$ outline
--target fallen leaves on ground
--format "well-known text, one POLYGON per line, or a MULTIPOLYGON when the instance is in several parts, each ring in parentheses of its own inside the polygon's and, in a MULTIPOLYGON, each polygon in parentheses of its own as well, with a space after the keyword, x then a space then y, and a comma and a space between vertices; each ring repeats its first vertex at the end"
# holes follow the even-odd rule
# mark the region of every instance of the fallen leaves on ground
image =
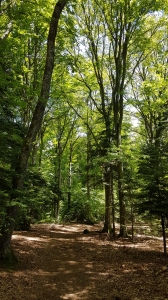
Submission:
POLYGON ((42 224, 38 225, 33 225, 30 232, 14 232, 12 243, 16 255, 18 259, 18 264, 12 268, 0 266, 0 300, 60 300, 68 299, 79 300, 159 300, 168 299, 168 258, 162 254, 162 240, 156 237, 136 236, 133 243, 130 239, 112 239, 110 235, 101 233, 97 230, 101 229, 100 225, 90 226, 77 224, 61 225, 51 225, 42 224), (87 234, 83 234, 84 229, 88 229, 87 234))

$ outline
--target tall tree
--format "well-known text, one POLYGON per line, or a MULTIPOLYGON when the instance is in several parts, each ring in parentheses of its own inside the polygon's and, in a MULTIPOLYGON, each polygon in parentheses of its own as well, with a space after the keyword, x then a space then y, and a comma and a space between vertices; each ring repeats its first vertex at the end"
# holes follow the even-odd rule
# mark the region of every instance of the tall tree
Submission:
MULTIPOLYGON (((120 154, 120 148, 122 144, 122 126, 124 111, 124 102, 127 97, 128 91, 128 85, 137 67, 147 54, 148 45, 146 42, 146 36, 145 19, 148 19, 148 13, 153 11, 158 8, 156 7, 157 3, 151 3, 151 1, 139 3, 128 1, 116 1, 104 2, 96 0, 94 1, 81 1, 81 8, 77 17, 80 35, 77 45, 82 45, 78 47, 78 51, 83 57, 87 57, 90 75, 82 68, 80 56, 74 61, 80 71, 80 79, 87 88, 96 111, 99 113, 103 126, 101 137, 101 155, 104 159, 105 207, 105 218, 104 231, 111 231, 111 190, 111 170, 112 164, 107 158, 109 154, 115 148, 120 154)), ((118 155, 117 165, 118 183, 118 194, 120 206, 120 235, 126 236, 126 228, 125 207, 123 181, 123 164, 118 155)), ((159 25, 155 24, 151 33, 152 36, 159 25)), ((148 31, 150 37, 149 22, 148 24, 148 31)))
POLYGON ((46 106, 47 102, 49 98, 51 79, 54 65, 55 41, 58 29, 58 24, 62 11, 69 0, 59 0, 55 5, 50 24, 49 32, 47 42, 47 49, 46 60, 43 79, 40 96, 37 102, 29 128, 25 138, 24 139, 19 156, 17 161, 12 183, 14 192, 11 196, 11 202, 7 209, 7 214, 6 219, 2 228, 1 227, 0 244, 0 255, 1 259, 2 259, 11 253, 11 237, 13 232, 14 226, 14 220, 16 219, 18 211, 18 206, 13 202, 16 197, 17 191, 22 189, 24 181, 25 172, 27 168, 27 165, 30 154, 37 135, 41 127, 46 106))

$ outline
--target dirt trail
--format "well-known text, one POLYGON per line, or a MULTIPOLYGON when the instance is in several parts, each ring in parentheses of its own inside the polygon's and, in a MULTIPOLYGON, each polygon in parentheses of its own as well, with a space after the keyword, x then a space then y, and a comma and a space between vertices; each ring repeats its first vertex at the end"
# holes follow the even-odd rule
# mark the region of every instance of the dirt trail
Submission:
POLYGON ((159 300, 168 299, 168 258, 163 256, 162 251, 162 243, 161 239, 143 238, 139 237, 135 243, 128 240, 122 240, 120 239, 112 241, 108 234, 99 234, 96 230, 100 229, 100 226, 90 226, 75 224, 63 226, 61 225, 33 225, 31 232, 15 232, 13 236, 13 246, 19 261, 18 265, 11 269, 0 267, 0 300, 60 300, 66 299, 81 300, 159 300), (85 228, 89 229, 89 234, 82 234, 85 228))

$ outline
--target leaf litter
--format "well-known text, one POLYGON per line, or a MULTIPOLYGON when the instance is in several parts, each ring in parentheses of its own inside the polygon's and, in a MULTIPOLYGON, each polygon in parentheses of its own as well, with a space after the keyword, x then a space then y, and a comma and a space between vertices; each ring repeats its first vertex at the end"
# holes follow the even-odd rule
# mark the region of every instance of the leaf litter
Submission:
POLYGON ((87 226, 83 224, 52 225, 44 224, 32 225, 31 231, 27 232, 14 232, 12 243, 15 254, 18 260, 18 264, 12 267, 0 265, 0 300, 54 300, 62 300, 66 299, 81 300, 157 300, 168 299, 168 256, 163 255, 162 239, 150 236, 136 235, 133 243, 130 238, 125 239, 117 238, 113 239, 110 234, 100 233, 101 225, 87 226), (86 234, 83 233, 86 228, 86 234))

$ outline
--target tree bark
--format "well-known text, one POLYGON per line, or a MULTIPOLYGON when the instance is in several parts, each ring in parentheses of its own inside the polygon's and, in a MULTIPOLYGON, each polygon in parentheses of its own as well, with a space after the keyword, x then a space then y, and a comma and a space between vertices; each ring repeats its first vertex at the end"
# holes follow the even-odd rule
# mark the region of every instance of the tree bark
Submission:
POLYGON ((104 225, 103 232, 111 233, 112 231, 111 222, 112 224, 112 207, 111 190, 111 174, 110 165, 106 165, 108 166, 105 166, 105 171, 104 175, 105 183, 104 181, 105 187, 105 220, 104 225))
POLYGON ((55 209, 54 213, 54 217, 58 219, 59 217, 59 212, 61 196, 61 166, 62 154, 61 139, 59 138, 57 142, 58 142, 58 144, 56 152, 57 156, 57 160, 55 174, 55 181, 57 197, 53 198, 57 201, 54 204, 55 209))
MULTIPOLYGON (((86 162, 86 178, 87 196, 87 202, 86 209, 87 219, 90 223, 91 222, 93 218, 92 219, 91 208, 91 197, 90 188, 91 184, 90 180, 91 178, 90 174, 91 158, 91 154, 90 156, 91 150, 91 135, 88 124, 89 124, 89 113, 87 109, 87 145, 86 162)), ((89 101, 87 101, 87 105, 89 105, 89 101)))
POLYGON ((161 216, 161 220, 162 230, 163 242, 164 250, 164 254, 166 254, 167 253, 166 248, 166 241, 165 226, 165 218, 162 212, 161 216))
POLYGON ((124 195, 123 186, 123 165, 121 161, 119 161, 118 164, 117 168, 118 172, 118 186, 119 202, 120 220, 120 234, 118 234, 122 237, 127 237, 126 217, 126 211, 124 195))
POLYGON ((47 42, 47 51, 46 60, 43 78, 42 86, 41 91, 32 119, 26 138, 24 140, 16 169, 16 175, 13 182, 13 188, 21 189, 23 185, 24 177, 27 166, 28 160, 34 143, 37 135, 42 126, 43 118, 45 110, 49 97, 51 81, 54 65, 55 41, 58 29, 58 24, 60 17, 62 11, 68 1, 69 0, 59 0, 56 4, 53 13, 50 24, 49 32, 47 42))
POLYGON ((70 142, 70 146, 69 161, 69 168, 68 183, 68 212, 70 212, 71 204, 71 193, 72 177, 72 158, 73 146, 70 142))
MULTIPOLYGON (((35 108, 31 123, 26 136, 23 142, 16 166, 12 182, 12 187, 13 193, 11 196, 11 201, 15 199, 18 195, 18 191, 22 189, 23 185, 28 162, 33 145, 36 139, 36 137, 42 125, 43 118, 45 110, 49 97, 51 81, 54 64, 55 42, 57 34, 58 28, 58 24, 62 11, 69 0, 59 0, 55 5, 50 24, 48 37, 47 42, 47 49, 46 60, 43 78, 41 92, 35 108)), ((5 257, 10 256, 11 250, 11 238, 14 228, 14 222, 16 219, 19 211, 18 206, 14 205, 11 202, 11 206, 7 208, 5 224, 1 229, 0 234, 0 258, 5 260, 5 257)))
POLYGON ((114 231, 116 231, 115 224, 115 204, 114 189, 114 171, 112 166, 111 168, 111 195, 112 211, 112 233, 114 237, 116 236, 116 232, 114 231))
POLYGON ((11 246, 11 237, 13 232, 14 224, 14 219, 17 215, 17 207, 15 206, 10 206, 12 207, 7 207, 5 222, 3 224, 0 231, 0 260, 6 260, 11 261, 13 257, 13 254, 11 246))

